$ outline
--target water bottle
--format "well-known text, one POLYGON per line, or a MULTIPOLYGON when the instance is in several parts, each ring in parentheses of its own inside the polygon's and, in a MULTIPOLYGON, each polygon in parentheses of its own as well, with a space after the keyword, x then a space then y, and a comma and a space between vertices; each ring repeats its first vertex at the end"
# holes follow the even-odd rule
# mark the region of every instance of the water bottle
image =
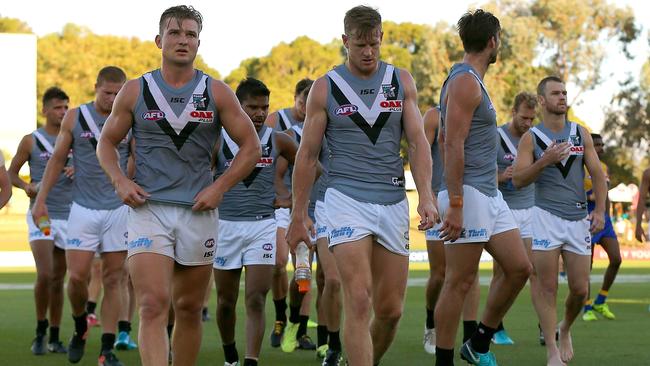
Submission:
POLYGON ((296 262, 295 279, 300 293, 305 293, 309 291, 311 286, 311 268, 309 260, 309 248, 304 242, 300 242, 297 246, 295 251, 296 257, 296 262))
POLYGON ((50 221, 48 216, 42 216, 38 218, 38 222, 37 224, 42 233, 46 236, 49 236, 51 231, 50 232, 51 228, 50 221))

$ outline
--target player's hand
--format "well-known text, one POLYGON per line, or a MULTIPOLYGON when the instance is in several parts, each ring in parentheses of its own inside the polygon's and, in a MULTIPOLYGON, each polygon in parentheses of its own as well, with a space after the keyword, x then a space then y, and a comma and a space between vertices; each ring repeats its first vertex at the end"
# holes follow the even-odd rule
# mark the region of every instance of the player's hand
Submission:
POLYGON ((28 197, 34 199, 32 198, 36 198, 39 188, 38 184, 31 182, 33 183, 29 183, 25 188, 25 192, 28 197))
POLYGON ((219 205, 223 199, 224 193, 221 188, 213 183, 200 191, 194 198, 195 203, 192 208, 193 211, 207 211, 216 209, 219 205))
POLYGON ((593 235, 593 233, 597 233, 603 230, 605 221, 604 214, 605 213, 600 212, 600 213, 595 210, 589 214, 589 219, 591 223, 590 227, 590 231, 593 235))
POLYGON ((312 248, 311 238, 316 236, 316 230, 312 220, 306 215, 300 215, 297 213, 292 213, 286 235, 286 239, 291 253, 294 253, 297 246, 300 242, 305 242, 309 248, 312 248))
POLYGON ((148 193, 137 184, 131 180, 126 177, 122 177, 122 178, 115 182, 115 188, 116 192, 124 204, 125 204, 133 208, 139 207, 145 203, 146 199, 150 197, 150 194, 148 193))
POLYGON ((512 165, 508 167, 502 172, 498 173, 498 182, 501 183, 505 183, 512 179, 513 173, 513 167, 512 165))
POLYGON ((420 199, 417 210, 421 218, 420 222, 418 226, 418 230, 423 231, 432 228, 435 224, 440 222, 436 201, 433 197, 430 199, 420 199))
POLYGON ((441 240, 453 242, 459 238, 462 232, 463 228, 463 214, 462 207, 452 207, 450 206, 445 214, 445 218, 442 225, 440 232, 440 236, 441 240))
POLYGON ((292 202, 291 195, 285 196, 276 196, 273 204, 275 208, 291 208, 292 206, 292 202))
POLYGON ((639 242, 644 243, 647 239, 647 235, 644 231, 640 222, 637 222, 635 232, 635 237, 639 242))
POLYGON ((48 217, 48 210, 47 205, 43 202, 39 200, 35 200, 31 210, 33 221, 37 226, 38 224, 40 216, 41 217, 48 217))
POLYGON ((63 168, 63 172, 66 177, 70 179, 74 179, 74 175, 75 171, 73 166, 67 166, 63 168))
POLYGON ((547 165, 555 164, 569 157, 571 150, 571 146, 568 142, 564 142, 559 144, 553 143, 547 147, 542 157, 547 163, 547 165))

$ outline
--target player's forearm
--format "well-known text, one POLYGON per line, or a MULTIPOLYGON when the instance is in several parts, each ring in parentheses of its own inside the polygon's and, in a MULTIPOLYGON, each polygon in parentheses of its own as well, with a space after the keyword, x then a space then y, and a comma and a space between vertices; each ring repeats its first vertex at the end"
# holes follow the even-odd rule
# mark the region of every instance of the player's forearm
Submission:
POLYGON ((59 156, 56 152, 49 160, 46 166, 37 196, 35 201, 45 202, 51 188, 55 185, 58 180, 58 178, 64 168, 67 157, 67 154, 59 156))
POLYGON ((23 179, 19 177, 18 173, 15 172, 11 170, 7 171, 11 185, 26 191, 27 187, 28 187, 28 183, 23 180, 23 179))
MULTIPOLYGON (((8 176, 6 174, 3 178, 2 175, 2 171, 0 171, 0 208, 4 207, 12 196, 12 185, 8 176)), ((2 170, 5 168, 0 168, 0 170, 2 170)))
POLYGON ((521 188, 529 185, 533 183, 539 176, 546 165, 545 161, 541 159, 536 161, 532 164, 527 167, 523 168, 515 168, 513 171, 512 181, 513 185, 517 188, 521 188))
POLYGON ((429 148, 425 145, 426 140, 422 140, 415 144, 409 150, 409 159, 411 163, 413 177, 419 197, 432 197, 431 185, 432 177, 432 162, 429 148))
POLYGON ((107 140, 101 139, 97 147, 97 158, 102 168, 105 172, 114 186, 121 180, 128 179, 124 172, 122 170, 119 165, 119 152, 117 149, 117 145, 107 140))
POLYGON ((317 161, 316 157, 310 155, 306 150, 300 149, 296 158, 292 180, 292 205, 294 212, 302 216, 307 214, 308 205, 311 191, 315 181, 317 166, 318 161, 317 161))
POLYGON ((606 206, 607 195, 608 195, 606 179, 604 174, 602 170, 598 167, 596 174, 592 174, 593 180, 593 188, 596 198, 594 211, 600 214, 604 214, 606 206))
MULTIPOLYGON (((258 141, 257 143, 248 143, 242 144, 239 151, 232 161, 231 166, 212 184, 219 186, 221 192, 226 192, 249 175, 255 167, 261 156, 261 148, 258 141)), ((251 139, 252 142, 260 140, 255 139, 251 139)))
POLYGON ((464 160, 464 142, 459 141, 457 142, 448 141, 445 142, 445 180, 449 196, 463 196, 463 191, 464 160))

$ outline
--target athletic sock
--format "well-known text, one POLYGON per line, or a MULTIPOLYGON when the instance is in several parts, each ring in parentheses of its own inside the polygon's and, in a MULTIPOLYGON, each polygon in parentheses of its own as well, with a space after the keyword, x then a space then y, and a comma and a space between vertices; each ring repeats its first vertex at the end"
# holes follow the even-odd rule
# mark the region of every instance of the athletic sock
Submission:
POLYGON ((435 357, 436 359, 435 366, 453 366, 454 364, 453 360, 454 354, 454 349, 445 349, 437 347, 436 348, 435 357))
POLYGON ((487 353, 489 350, 490 343, 493 336, 496 331, 496 329, 488 327, 482 323, 479 323, 477 330, 471 338, 470 342, 472 347, 476 352, 481 353, 487 353))
POLYGON ((608 291, 604 290, 601 289, 594 302, 595 305, 601 305, 605 303, 608 295, 608 291))
POLYGON ((289 321, 292 323, 296 324, 300 322, 300 306, 291 306, 289 307, 290 311, 289 321))
POLYGON ((327 327, 323 325, 318 325, 317 328, 317 347, 321 347, 323 345, 327 344, 327 338, 328 336, 327 327))
POLYGON ((109 352, 112 351, 114 343, 115 343, 116 335, 112 333, 103 333, 101 337, 101 349, 100 354, 105 352, 109 352))
POLYGON ((167 326, 167 330, 168 338, 171 340, 172 335, 174 326, 174 324, 168 324, 167 326))
POLYGON ((130 333, 132 329, 131 326, 131 322, 127 321, 118 321, 118 330, 119 332, 123 332, 130 333))
POLYGON ((427 308, 426 311, 426 318, 425 327, 428 329, 433 329, 435 328, 434 315, 434 311, 427 308))
POLYGON ((309 317, 310 316, 304 315, 300 315, 299 318, 299 324, 298 331, 296 335, 296 339, 300 338, 307 333, 307 328, 309 317))
POLYGON ((36 335, 41 336, 42 336, 46 335, 49 324, 48 320, 46 319, 42 319, 44 320, 38 320, 37 322, 36 335))
POLYGON ((584 308, 584 312, 591 311, 593 308, 592 303, 594 302, 590 299, 588 299, 585 303, 584 308))
POLYGON ((477 322, 473 320, 468 320, 470 321, 463 321, 463 343, 464 343, 471 338, 476 331, 477 329, 477 322))
POLYGON ((236 348, 236 344, 234 341, 232 344, 228 344, 228 345, 224 344, 223 347, 225 357, 225 361, 229 363, 234 363, 238 361, 239 359, 238 353, 236 348))
POLYGON ((60 340, 59 333, 60 335, 60 328, 57 326, 53 326, 49 328, 49 343, 53 343, 61 341, 60 340))
POLYGON ((330 350, 331 349, 337 351, 341 351, 342 349, 340 338, 340 334, 339 330, 334 332, 328 332, 329 337, 329 341, 328 345, 330 350))
POLYGON ((287 305, 286 301, 286 297, 285 297, 278 300, 273 300, 275 309, 276 317, 276 321, 280 321, 286 323, 287 319, 286 314, 287 305))
POLYGON ((208 309, 207 307, 203 307, 202 310, 202 317, 204 317, 205 318, 208 314, 208 309))
POLYGON ((89 314, 94 314, 97 304, 96 302, 88 301, 86 305, 86 312, 89 314))
POLYGON ((243 365, 244 366, 257 366, 258 364, 258 360, 249 358, 245 358, 243 365))
POLYGON ((503 321, 501 321, 498 326, 496 330, 496 332, 497 332, 505 330, 503 325, 503 321))
POLYGON ((83 313, 83 314, 77 317, 73 316, 73 318, 75 325, 75 331, 78 336, 83 337, 85 334, 87 330, 87 313, 83 313))

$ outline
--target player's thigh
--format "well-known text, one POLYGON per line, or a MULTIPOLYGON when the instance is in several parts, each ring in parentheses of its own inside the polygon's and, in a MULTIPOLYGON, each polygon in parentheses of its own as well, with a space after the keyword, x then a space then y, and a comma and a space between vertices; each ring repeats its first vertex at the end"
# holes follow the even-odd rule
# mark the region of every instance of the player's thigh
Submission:
POLYGON ((376 314, 381 314, 389 316, 396 316, 401 313, 406 287, 408 276, 408 265, 409 257, 391 252, 381 245, 374 244, 372 254, 373 295, 374 303, 373 307, 376 314))

